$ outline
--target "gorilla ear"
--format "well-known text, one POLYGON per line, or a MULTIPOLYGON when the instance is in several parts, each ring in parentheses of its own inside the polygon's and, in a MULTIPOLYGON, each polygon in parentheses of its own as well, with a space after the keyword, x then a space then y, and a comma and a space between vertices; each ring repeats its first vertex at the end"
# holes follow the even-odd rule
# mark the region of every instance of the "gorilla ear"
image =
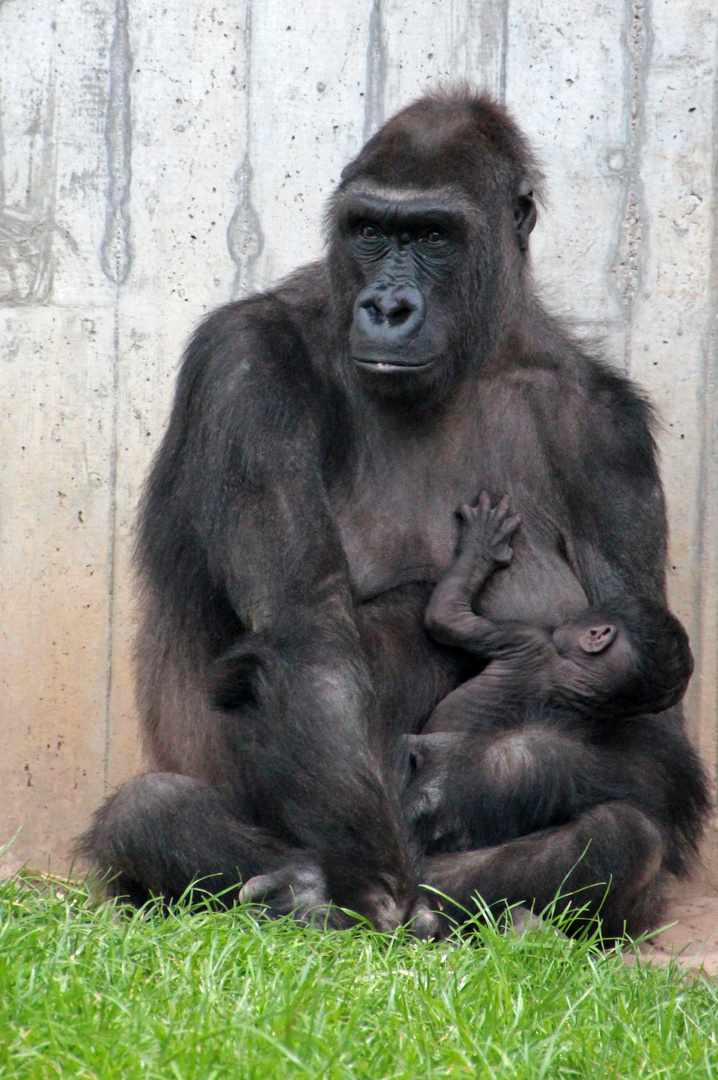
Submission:
POLYGON ((408 752, 409 761, 412 772, 417 772, 422 768, 426 761, 428 754, 429 747, 426 737, 421 735, 406 735, 404 738, 405 745, 408 752))
POLYGON ((528 251, 528 238, 535 225, 537 218, 537 211, 532 189, 528 181, 523 181, 519 188, 514 209, 514 216, 518 237, 520 251, 528 251))
POLYGON ((603 624, 590 627, 585 630, 579 635, 578 642, 583 651, 587 653, 599 653, 605 650, 615 639, 617 635, 617 630, 616 626, 609 624, 603 624))

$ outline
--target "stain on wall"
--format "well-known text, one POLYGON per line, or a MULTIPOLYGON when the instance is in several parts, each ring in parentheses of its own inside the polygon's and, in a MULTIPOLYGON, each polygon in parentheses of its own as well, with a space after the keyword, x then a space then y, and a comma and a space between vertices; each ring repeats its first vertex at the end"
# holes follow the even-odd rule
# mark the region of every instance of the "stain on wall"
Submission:
POLYGON ((55 90, 53 71, 49 70, 45 87, 33 97, 31 121, 26 131, 28 147, 28 176, 22 202, 9 203, 4 177, 4 143, 2 125, 2 100, 0 96, 0 304, 28 304, 45 302, 51 294, 53 276, 52 253, 55 224, 53 217, 56 178, 54 148, 55 90))
POLYGON ((253 291, 257 287, 256 266, 264 246, 264 240, 259 216, 254 205, 252 196, 253 180, 251 135, 252 131, 252 58, 253 54, 252 25, 253 0, 245 0, 245 16, 239 41, 242 57, 242 79, 244 112, 243 123, 247 145, 240 164, 234 176, 237 192, 236 205, 227 229, 227 246, 236 269, 232 292, 235 298, 253 291))
POLYGON ((109 55, 109 88, 105 136, 108 175, 106 224, 101 249, 102 270, 114 284, 122 284, 128 276, 132 259, 130 236, 131 147, 132 141, 130 83, 132 64, 129 37, 129 16, 127 0, 117 0, 114 29, 109 55))

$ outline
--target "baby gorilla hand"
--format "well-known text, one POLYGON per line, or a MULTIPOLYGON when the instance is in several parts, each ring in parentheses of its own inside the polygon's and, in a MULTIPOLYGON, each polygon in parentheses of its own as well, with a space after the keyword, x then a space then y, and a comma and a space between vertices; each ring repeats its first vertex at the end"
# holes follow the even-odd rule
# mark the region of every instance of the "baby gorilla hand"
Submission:
POLYGON ((520 514, 511 515, 510 498, 505 494, 494 508, 492 507, 490 496, 484 490, 480 495, 476 506, 464 504, 459 508, 458 513, 463 522, 460 543, 461 553, 472 552, 476 558, 491 563, 495 566, 506 566, 512 561, 513 549, 510 542, 521 522, 520 514))

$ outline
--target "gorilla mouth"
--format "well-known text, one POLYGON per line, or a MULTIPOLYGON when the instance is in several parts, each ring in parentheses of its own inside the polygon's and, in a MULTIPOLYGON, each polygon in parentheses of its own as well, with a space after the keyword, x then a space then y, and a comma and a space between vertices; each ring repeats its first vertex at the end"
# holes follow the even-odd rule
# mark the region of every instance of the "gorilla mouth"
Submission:
POLYGON ((398 374, 419 373, 427 370, 433 366, 436 358, 432 357, 426 360, 420 360, 415 362, 399 361, 395 359, 388 359, 384 358, 378 359, 363 357, 354 357, 354 362, 359 368, 378 374, 398 374))

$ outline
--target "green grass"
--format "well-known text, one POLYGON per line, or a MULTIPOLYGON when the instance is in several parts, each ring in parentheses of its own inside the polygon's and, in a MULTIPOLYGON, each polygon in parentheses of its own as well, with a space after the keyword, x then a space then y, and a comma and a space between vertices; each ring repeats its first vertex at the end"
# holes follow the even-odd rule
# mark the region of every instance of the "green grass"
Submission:
POLYGON ((489 926, 471 942, 436 945, 414 942, 402 935, 383 937, 361 928, 341 933, 300 928, 288 921, 270 923, 243 909, 226 914, 174 912, 166 918, 145 912, 129 918, 91 902, 84 888, 56 881, 33 888, 18 880, 0 885, 0 1077, 179 1078, 195 1080, 303 1077, 370 1080, 460 1077, 540 1078, 589 1077, 718 1077, 718 984, 671 968, 627 967, 616 953, 603 954, 588 942, 572 942, 545 926, 504 936, 489 926))

